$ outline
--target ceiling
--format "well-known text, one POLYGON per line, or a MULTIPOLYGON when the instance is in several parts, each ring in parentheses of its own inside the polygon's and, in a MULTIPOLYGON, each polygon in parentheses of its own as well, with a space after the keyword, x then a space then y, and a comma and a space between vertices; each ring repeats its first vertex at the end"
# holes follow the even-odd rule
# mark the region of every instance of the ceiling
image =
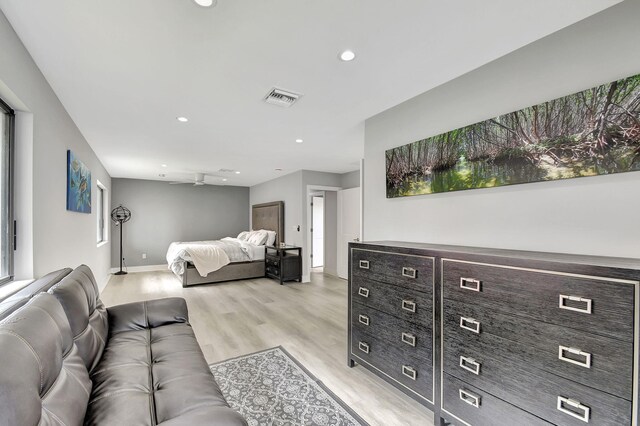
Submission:
MULTIPOLYGON (((227 176, 226 184, 249 186, 301 169, 342 173, 357 169, 364 148, 364 120, 389 108, 527 44, 619 2, 615 0, 401 0, 219 0, 216 8, 202 8, 187 0, 0 0, 1 8, 71 116, 112 177, 174 180, 189 177, 196 171, 227 176), (261 100, 273 86, 304 94, 298 103, 288 109, 266 104, 261 100), (350 63, 338 61, 338 53, 351 48, 358 56, 350 63), (219 169, 237 170, 241 173, 217 173, 219 169), (178 115, 188 117, 188 123, 177 122, 178 115)), ((219 178, 207 177, 207 183, 223 183, 219 178)), ((398 140, 398 146, 411 141, 398 140)))

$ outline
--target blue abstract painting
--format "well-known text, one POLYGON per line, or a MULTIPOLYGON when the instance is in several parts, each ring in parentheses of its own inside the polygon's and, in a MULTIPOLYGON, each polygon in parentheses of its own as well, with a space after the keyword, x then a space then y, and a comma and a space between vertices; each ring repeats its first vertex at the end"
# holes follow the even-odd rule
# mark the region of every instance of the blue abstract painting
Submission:
POLYGON ((84 213, 91 213, 91 173, 87 167, 79 160, 75 156, 71 150, 67 150, 67 210, 84 213))

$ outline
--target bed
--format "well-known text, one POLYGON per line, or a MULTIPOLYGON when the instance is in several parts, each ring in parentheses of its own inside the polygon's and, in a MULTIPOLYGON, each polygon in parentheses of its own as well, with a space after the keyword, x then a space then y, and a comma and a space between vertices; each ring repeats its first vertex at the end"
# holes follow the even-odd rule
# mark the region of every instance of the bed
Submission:
MULTIPOLYGON (((183 287, 227 281, 255 278, 265 276, 264 245, 251 247, 243 246, 246 251, 250 251, 252 260, 246 261, 235 261, 230 257, 231 263, 203 276, 196 270, 193 261, 181 261, 182 265, 173 268, 174 273, 180 280, 183 287)), ((276 235, 274 244, 284 243, 284 203, 281 201, 252 205, 252 229, 274 231, 276 235)), ((195 242, 186 244, 202 244, 210 246, 212 251, 219 250, 215 247, 225 246, 224 241, 231 242, 235 238, 219 240, 224 243, 207 244, 211 242, 195 242)))

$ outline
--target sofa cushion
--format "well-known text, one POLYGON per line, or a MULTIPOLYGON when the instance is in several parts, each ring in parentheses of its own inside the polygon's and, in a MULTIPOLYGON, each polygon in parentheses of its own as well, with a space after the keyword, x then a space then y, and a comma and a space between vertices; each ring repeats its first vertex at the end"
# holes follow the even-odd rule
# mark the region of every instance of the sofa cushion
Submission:
POLYGON ((49 293, 56 297, 63 307, 69 320, 72 334, 81 356, 88 370, 92 372, 100 359, 106 343, 108 332, 108 322, 106 309, 99 297, 99 291, 92 271, 85 265, 81 265, 50 289, 49 293))
POLYGON ((112 330, 101 361, 91 374, 94 386, 85 421, 87 425, 125 424, 148 425, 246 425, 243 418, 228 406, 207 365, 191 327, 187 322, 186 304, 183 299, 169 298, 116 306, 108 309, 112 330))
POLYGON ((59 302, 51 295, 41 292, 15 312, 0 322, 0 411, 2 424, 27 426, 44 425, 63 425, 73 426, 82 424, 91 390, 91 384, 87 370, 73 342, 68 320, 59 302))
POLYGON ((188 311, 185 299, 173 297, 118 305, 108 308, 109 328, 109 334, 112 335, 123 331, 142 330, 150 328, 154 328, 169 324, 178 323, 188 323, 188 311))

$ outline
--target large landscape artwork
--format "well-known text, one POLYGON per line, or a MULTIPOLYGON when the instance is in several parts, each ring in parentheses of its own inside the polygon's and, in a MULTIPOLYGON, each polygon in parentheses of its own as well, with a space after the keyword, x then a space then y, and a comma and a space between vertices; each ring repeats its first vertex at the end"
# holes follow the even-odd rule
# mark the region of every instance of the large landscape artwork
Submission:
POLYGON ((506 185, 635 171, 640 170, 640 74, 494 118, 386 151, 387 198, 391 198, 506 185))

